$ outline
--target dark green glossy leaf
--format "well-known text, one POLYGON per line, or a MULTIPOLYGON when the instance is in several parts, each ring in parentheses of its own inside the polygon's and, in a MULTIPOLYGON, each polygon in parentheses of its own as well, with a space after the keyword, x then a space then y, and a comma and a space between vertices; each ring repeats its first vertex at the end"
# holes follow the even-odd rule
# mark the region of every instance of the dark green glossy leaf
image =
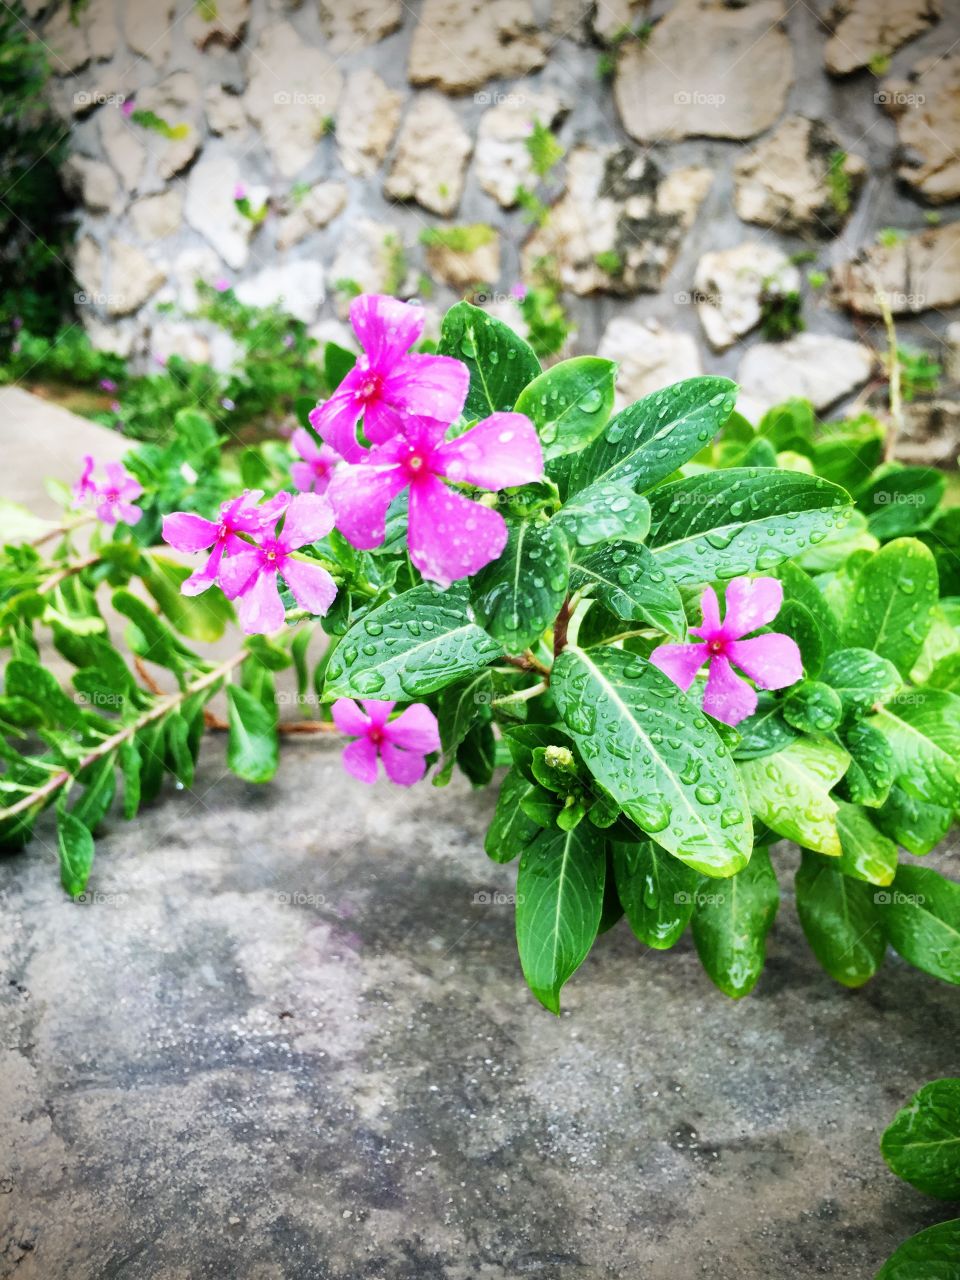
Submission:
POLYGON ((612 613, 623 620, 644 622, 676 639, 682 639, 686 630, 686 621, 682 601, 677 586, 659 565, 646 546, 623 541, 616 541, 587 551, 579 549, 575 552, 570 584, 572 590, 588 590, 612 613))
POLYGON ((904 538, 889 543, 867 561, 858 574, 843 625, 843 639, 847 646, 870 649, 893 663, 903 677, 907 678, 919 655, 931 623, 931 613, 938 600, 938 577, 936 563, 930 550, 916 539, 904 538))
POLYGON ((616 364, 612 361, 593 356, 580 356, 560 362, 538 376, 523 389, 516 401, 516 411, 525 414, 533 421, 541 441, 545 459, 578 452, 595 439, 606 423, 613 406, 616 364))
POLYGON ((877 1274, 874 1280, 960 1280, 960 1219, 954 1219, 926 1229, 907 1239, 887 1261, 877 1274))
POLYGON ((906 1107, 899 1111, 881 1138, 881 1152, 892 1172, 925 1194, 948 1200, 960 1199, 960 1078, 944 1078, 926 1084, 915 1094, 906 1107))
POLYGON ((75 814, 61 810, 57 816, 57 834, 61 882, 64 888, 71 896, 76 897, 83 893, 90 875, 94 856, 94 841, 90 830, 75 814))
POLYGON ((892 751, 896 781, 909 793, 932 804, 957 809, 960 805, 960 696, 939 690, 912 689, 902 693, 867 721, 884 735, 892 751))
POLYGON ((801 864, 796 875, 796 902, 798 915, 806 938, 820 964, 835 980, 848 987, 859 987, 871 978, 882 965, 886 944, 876 900, 877 891, 873 885, 843 874, 836 862, 804 849, 801 864))
POLYGON ((755 713, 738 724, 737 729, 741 736, 734 753, 737 760, 747 760, 775 753, 797 738, 797 731, 790 726, 783 717, 780 701, 770 694, 761 691, 758 696, 758 705, 755 713))
POLYGON ((872 482, 858 500, 858 506, 867 517, 870 531, 883 542, 915 532, 927 523, 944 495, 946 488, 946 477, 933 467, 898 467, 884 469, 872 482))
POLYGON ((910 964, 950 983, 960 984, 960 885, 931 868, 904 864, 900 866, 890 890, 878 891, 884 928, 890 944, 910 964))
POLYGON ((553 519, 564 530, 572 546, 579 548, 592 546, 611 539, 620 539, 630 542, 642 542, 647 535, 650 525, 650 507, 646 498, 631 491, 627 485, 601 481, 582 490, 567 501, 553 519))
POLYGON ((433 779, 434 786, 445 786, 450 779, 458 748, 475 724, 490 720, 493 695, 492 679, 489 670, 484 669, 474 675, 443 690, 439 694, 437 710, 438 725, 443 753, 439 768, 433 779))
POLYGON ((495 412, 512 410, 523 388, 541 373, 540 364, 531 348, 507 325, 467 302, 461 302, 450 309, 443 318, 438 353, 456 358, 468 366, 470 381, 464 412, 467 418, 482 419, 495 412))
POLYGON ((829 732, 840 724, 843 714, 843 705, 839 694, 827 684, 814 680, 806 680, 791 688, 783 699, 783 716, 787 723, 799 731, 814 734, 829 732))
POLYGON ((115 769, 116 757, 114 752, 98 760, 84 776, 85 785, 82 793, 71 809, 71 813, 86 825, 91 832, 95 831, 111 807, 116 791, 115 769))
POLYGON ((765 962, 765 940, 776 916, 779 904, 779 889, 767 849, 757 847, 746 867, 726 880, 702 884, 696 893, 692 924, 693 937, 700 960, 712 981, 724 994, 738 999, 750 993, 758 980, 765 962))
POLYGON ((697 887, 700 882, 699 873, 649 840, 630 843, 616 841, 612 844, 614 869, 618 893, 632 931, 641 942, 655 949, 670 949, 679 940, 693 912, 697 887))
POLYGON ((496 744, 492 726, 488 723, 478 723, 473 725, 457 748, 456 755, 457 765, 475 787, 485 787, 491 780, 496 762, 496 744))
POLYGON ((505 863, 520 855, 539 833, 542 828, 524 813, 520 802, 534 791, 534 784, 512 768, 505 777, 501 786, 494 815, 484 841, 484 849, 494 862, 505 863))
POLYGON ((864 715, 878 702, 886 702, 897 694, 902 687, 902 681, 896 668, 890 661, 869 650, 860 648, 845 648, 828 655, 821 672, 821 679, 840 695, 845 715, 856 717, 864 715))
POLYGON ((895 767, 892 749, 882 732, 872 724, 858 722, 843 730, 840 741, 850 755, 850 764, 839 786, 839 792, 852 802, 874 808, 884 804, 894 781, 895 767))
POLYGON ((227 752, 227 765, 236 775, 246 781, 258 783, 269 781, 275 774, 279 761, 279 745, 276 712, 244 688, 231 684, 227 688, 229 732, 227 752))
POLYGON ((508 523, 507 545, 500 557, 476 574, 471 581, 471 601, 476 621, 509 653, 518 654, 534 644, 556 617, 567 594, 569 578, 569 549, 562 529, 554 523, 523 521, 508 523))
POLYGON ((823 660, 839 643, 839 624, 824 596, 809 575, 790 561, 786 561, 774 571, 784 587, 784 600, 775 622, 775 629, 793 637, 800 649, 806 674, 813 677, 819 676, 823 660))

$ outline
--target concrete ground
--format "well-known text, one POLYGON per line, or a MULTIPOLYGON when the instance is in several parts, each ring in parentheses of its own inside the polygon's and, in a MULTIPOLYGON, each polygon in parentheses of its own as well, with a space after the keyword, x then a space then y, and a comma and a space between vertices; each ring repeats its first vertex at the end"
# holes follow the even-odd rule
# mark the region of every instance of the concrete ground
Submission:
POLYGON ((368 790, 342 772, 334 742, 286 743, 277 781, 257 789, 225 774, 222 738, 207 740, 193 791, 171 791, 131 824, 108 820, 86 902, 74 904, 60 891, 48 826, 26 852, 1 859, 0 1275, 24 1280, 550 1280, 781 1280, 817 1276, 866 1280, 902 1239, 950 1213, 892 1177, 877 1152, 882 1127, 921 1082, 957 1071, 957 992, 890 959, 878 979, 858 994, 840 989, 816 968, 787 899, 771 941, 768 968, 754 996, 735 1004, 710 987, 688 940, 669 954, 645 952, 621 921, 567 987, 564 1016, 555 1020, 526 993, 516 960, 511 905, 475 905, 480 889, 512 890, 513 868, 489 865, 480 846, 492 799, 457 783, 447 790, 368 790))

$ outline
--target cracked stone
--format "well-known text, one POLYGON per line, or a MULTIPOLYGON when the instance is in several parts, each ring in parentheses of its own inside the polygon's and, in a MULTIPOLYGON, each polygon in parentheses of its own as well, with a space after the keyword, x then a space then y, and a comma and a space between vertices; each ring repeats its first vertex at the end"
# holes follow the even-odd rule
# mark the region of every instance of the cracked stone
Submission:
MULTIPOLYGON (((253 222, 238 211, 234 201, 234 192, 241 179, 239 163, 232 156, 222 154, 218 156, 203 157, 192 169, 188 178, 184 212, 187 223, 202 234, 228 265, 237 271, 245 266, 249 255, 249 245, 256 228, 253 222)), ((259 208, 268 195, 266 187, 247 188, 252 207, 259 208)))
POLYGON ((425 0, 411 46, 408 67, 408 78, 414 85, 432 85, 453 93, 476 89, 491 78, 506 79, 522 76, 541 68, 546 60, 546 42, 536 23, 533 7, 528 0, 425 0))
POLYGON ((248 126, 248 122, 241 97, 237 94, 229 91, 228 87, 223 85, 211 85, 205 90, 204 105, 208 125, 212 133, 223 136, 245 132, 248 126))
POLYGON ((782 113, 793 78, 793 57, 788 37, 782 29, 783 6, 780 0, 759 0, 744 7, 727 7, 709 0, 679 0, 645 41, 626 41, 619 50, 614 87, 615 101, 626 131, 639 142, 652 142, 696 136, 747 139, 772 126, 782 113))
POLYGON ((320 24, 331 50, 337 54, 352 52, 381 40, 399 28, 402 22, 403 8, 400 0, 350 0, 350 4, 338 0, 319 0, 320 24))
POLYGON ((242 40, 248 24, 250 11, 250 0, 216 0, 214 15, 209 20, 203 17, 199 6, 194 6, 185 23, 188 38, 202 51, 215 47, 227 49, 236 47, 242 40))
POLYGON ((118 175, 123 189, 127 192, 134 192, 138 187, 142 177, 147 155, 146 148, 137 135, 140 131, 123 116, 119 106, 111 105, 98 112, 102 145, 107 157, 118 175))
POLYGON ((903 406, 903 422, 896 446, 896 457, 903 462, 915 465, 954 467, 960 457, 960 405, 954 400, 937 399, 928 401, 919 401, 903 406))
POLYGON ((467 288, 471 286, 496 283, 500 276, 500 236, 494 229, 483 225, 437 229, 447 242, 430 240, 426 242, 425 261, 428 272, 435 279, 456 288, 467 288))
POLYGON ((825 410, 864 385, 870 377, 875 358, 870 349, 861 343, 838 337, 802 332, 784 342, 755 344, 746 352, 740 364, 738 376, 742 394, 763 412, 788 398, 797 397, 809 400, 817 410, 825 410))
POLYGON ((134 228, 141 239, 149 242, 171 236, 177 232, 182 224, 183 212, 183 197, 179 190, 169 190, 162 193, 145 197, 135 202, 131 207, 130 214, 134 228))
POLYGON ((864 249, 852 260, 833 268, 832 279, 836 295, 843 305, 855 313, 871 316, 883 315, 877 292, 885 298, 893 314, 915 314, 931 308, 944 308, 960 303, 960 222, 908 236, 892 245, 873 245, 864 249))
POLYGON ((703 254, 697 266, 694 283, 698 315, 708 340, 715 349, 722 350, 732 345, 741 336, 753 329, 761 320, 763 293, 773 283, 782 293, 797 290, 800 284, 799 273, 783 252, 771 245, 752 240, 732 248, 703 254))
POLYGON ((826 25, 832 33, 824 48, 824 59, 828 72, 837 75, 845 75, 868 65, 877 58, 887 57, 939 19, 942 12, 942 0, 840 0, 825 17, 826 25))
POLYGON ((187 72, 177 71, 156 85, 144 90, 137 95, 136 102, 137 107, 154 113, 174 127, 185 126, 187 131, 183 138, 167 139, 153 131, 142 130, 148 154, 155 158, 156 172, 161 179, 168 179, 181 172, 193 159, 200 147, 200 88, 194 76, 187 72))
POLYGON ((70 5, 61 5, 53 13, 43 29, 43 42, 49 51, 51 69, 56 76, 71 75, 85 66, 90 61, 90 50, 84 26, 71 20, 70 5))
POLYGON ((300 242, 314 231, 323 228, 343 210, 347 201, 347 187, 341 182, 321 182, 309 190, 280 221, 276 241, 278 249, 285 250, 300 242))
POLYGON ((424 92, 415 98, 402 124, 391 168, 384 185, 385 194, 395 199, 414 200, 426 209, 441 215, 450 215, 456 210, 462 193, 465 170, 472 147, 471 139, 450 104, 439 94, 424 92))
POLYGON ((128 43, 135 52, 145 57, 161 70, 168 61, 172 46, 173 19, 176 6, 174 0, 126 0, 122 6, 124 32, 128 43))
POLYGON ((537 181, 527 143, 534 121, 551 128, 567 109, 556 94, 544 92, 532 92, 520 84, 515 90, 504 93, 495 105, 482 114, 478 130, 475 157, 475 170, 480 186, 506 209, 516 204, 518 187, 533 189, 537 181))
POLYGON ((599 343, 597 355, 617 362, 615 410, 619 409, 676 382, 702 373, 702 361, 697 343, 690 334, 666 328, 655 320, 640 320, 621 315, 609 323, 599 343))
POLYGON ((325 298, 324 270, 320 263, 305 258, 281 265, 272 265, 237 284, 235 292, 239 300, 247 305, 264 308, 276 305, 289 315, 306 323, 311 323, 315 318, 325 298))
POLYGON ((77 155, 68 158, 62 169, 62 177, 67 190, 78 195, 86 207, 94 212, 106 212, 114 209, 117 204, 119 192, 117 177, 112 168, 104 162, 77 155))
POLYGON ((600 148, 583 145, 573 148, 567 158, 566 192, 552 208, 548 221, 533 232, 521 251, 525 278, 535 278, 538 259, 551 258, 562 285, 580 297, 603 291, 623 295, 658 291, 713 179, 710 170, 689 167, 664 176, 654 161, 630 148, 600 148))
POLYGON ((109 316, 121 316, 128 315, 138 310, 160 286, 165 280, 165 271, 139 249, 114 237, 108 245, 106 309, 109 316))
POLYGON ((735 205, 738 216, 745 221, 775 227, 784 233, 810 230, 819 235, 831 235, 839 231, 847 219, 866 178, 867 166, 862 157, 846 153, 838 137, 825 122, 797 115, 786 118, 776 130, 738 160, 735 167, 736 183, 735 205))
MULTIPOLYGON (((348 226, 338 245, 337 254, 329 271, 329 277, 333 282, 350 281, 356 284, 362 293, 387 293, 409 297, 415 290, 415 283, 408 265, 403 245, 396 227, 361 217, 355 224, 348 226)), ((335 298, 337 311, 342 319, 348 315, 351 295, 338 289, 335 298)))
POLYGON ((912 71, 909 80, 884 82, 881 92, 882 105, 895 118, 903 161, 898 171, 900 178, 932 204, 944 203, 960 196, 960 152, 957 141, 960 136, 960 55, 924 59, 912 71))
POLYGON ((315 155, 319 141, 327 131, 329 117, 335 116, 344 78, 335 63, 324 50, 306 45, 295 29, 281 20, 261 32, 252 64, 252 76, 244 98, 247 113, 260 129, 267 147, 281 175, 288 178, 295 176, 315 155))
POLYGON ((396 132, 402 108, 403 94, 389 88, 380 76, 369 67, 351 72, 346 81, 337 125, 336 136, 341 164, 348 173, 361 177, 371 177, 384 159, 396 132))

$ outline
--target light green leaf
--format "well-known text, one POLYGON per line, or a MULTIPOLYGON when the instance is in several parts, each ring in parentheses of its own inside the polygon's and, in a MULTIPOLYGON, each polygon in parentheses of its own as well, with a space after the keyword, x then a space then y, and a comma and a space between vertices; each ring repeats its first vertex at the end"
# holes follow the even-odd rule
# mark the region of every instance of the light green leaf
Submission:
POLYGON ((606 423, 613 406, 616 364, 612 361, 592 356, 581 356, 560 362, 538 376, 522 390, 515 404, 516 411, 527 415, 536 427, 546 459, 580 451, 596 437, 606 423))
POLYGON ((858 722, 844 729, 841 736, 842 745, 850 752, 850 763, 841 785, 841 793, 854 803, 876 808, 884 804, 894 781, 895 771, 893 752, 884 734, 872 724, 858 722))
POLYGON ((327 669, 324 699, 329 701, 342 696, 406 701, 423 696, 477 671, 502 654, 502 647, 467 616, 467 584, 459 583, 443 593, 425 584, 409 590, 377 607, 352 626, 340 642, 327 669))
POLYGON ((626 485, 601 481, 582 490, 566 502, 553 518, 564 530, 572 544, 582 548, 616 538, 631 542, 642 542, 647 535, 650 525, 650 507, 646 498, 633 492, 626 485))
POLYGON ((230 684, 227 688, 229 733, 227 753, 227 765, 237 776, 248 782, 260 783, 268 781, 274 776, 279 762, 279 741, 276 712, 241 686, 230 684))
POLYGON ((84 776, 85 785, 82 794, 71 809, 71 813, 81 821, 91 832, 95 831, 111 807, 116 791, 115 769, 117 761, 115 753, 111 752, 96 762, 89 771, 85 771, 84 776))
POLYGON ((853 988, 861 986, 875 974, 882 964, 886 947, 874 886, 843 874, 836 863, 804 849, 801 864, 796 875, 796 906, 802 928, 809 944, 819 962, 828 974, 843 985, 853 988))
POLYGON ((906 679, 917 660, 931 623, 931 614, 938 601, 938 572, 933 554, 925 545, 913 538, 902 538, 889 543, 868 560, 858 574, 844 620, 843 639, 847 646, 869 649, 890 660, 906 679))
POLYGON ((829 732, 840 724, 843 714, 843 705, 839 694, 827 684, 816 680, 805 680, 790 689, 783 701, 783 715, 787 723, 799 731, 813 734, 829 732))
POLYGON ((512 410, 523 388, 541 373, 540 364, 531 348, 510 327, 469 303, 461 302, 450 309, 443 318, 438 353, 456 358, 466 365, 471 375, 464 413, 467 418, 482 419, 495 412, 512 410))
POLYGON ((636 491, 646 491, 673 472, 709 442, 734 410, 736 386, 726 378, 701 377, 680 382, 628 406, 612 420, 600 436, 580 454, 572 472, 569 488, 573 493, 598 481, 624 483, 636 491))
POLYGON ((752 812, 773 831, 806 847, 827 855, 840 856, 842 849, 836 823, 837 803, 828 793, 843 775, 849 760, 845 750, 828 739, 804 739, 794 741, 776 753, 741 762, 739 767, 752 812))
POLYGON ((587 590, 609 610, 622 619, 642 621, 676 639, 682 639, 686 631, 686 622, 682 599, 676 585, 658 564, 653 555, 645 546, 623 541, 615 541, 588 551, 580 549, 575 551, 570 584, 572 590, 587 590))
POLYGON ((960 1078, 943 1078, 926 1084, 915 1094, 906 1107, 899 1111, 881 1138, 881 1152, 892 1172, 925 1194, 948 1200, 960 1199, 960 1078))
POLYGON ((570 831, 543 830, 523 852, 518 870, 516 921, 517 942, 524 976, 535 996, 549 1011, 559 1014, 560 989, 586 957, 597 935, 602 911, 606 862, 603 837, 587 822, 570 831))
POLYGON ((887 1261, 877 1274, 874 1280, 960 1280, 960 1219, 953 1219, 926 1229, 907 1239, 887 1261))
POLYGON ((834 652, 826 658, 820 678, 840 696, 845 714, 854 717, 865 715, 875 703, 888 701, 898 693, 903 683, 895 666, 890 661, 867 649, 859 648, 846 648, 834 652))
POLYGON ((707 471, 663 485, 651 495, 652 527, 648 543, 654 550, 659 564, 679 583, 700 583, 768 570, 817 542, 847 517, 850 499, 844 490, 814 476, 765 468, 735 468, 722 471, 707 471))
POLYGON ((232 606, 220 590, 211 590, 196 596, 181 595, 181 583, 191 574, 191 568, 152 552, 145 560, 145 568, 141 575, 144 583, 164 614, 181 634, 194 641, 212 643, 222 636, 226 626, 234 617, 232 606))
POLYGON ((896 779, 906 791, 930 803, 955 809, 960 807, 960 697, 945 691, 914 689, 901 694, 866 722, 880 730, 892 750, 896 779))
POLYGON ((518 654, 535 643, 556 617, 566 597, 569 579, 569 549, 563 532, 557 524, 529 521, 508 523, 508 539, 502 555, 473 577, 470 584, 471 601, 476 620, 501 648, 512 654, 518 654))
POLYGON ((842 854, 836 865, 843 874, 879 886, 886 886, 892 883, 897 871, 898 861, 897 844, 878 830, 867 813, 858 805, 839 801, 836 821, 842 850, 842 854))
POLYGON ((57 815, 57 833, 61 884, 71 896, 76 897, 83 893, 90 875, 94 854, 94 841, 90 830, 75 814, 61 810, 57 815))
POLYGON ((729 753, 707 719, 664 674, 643 658, 616 649, 581 650, 568 646, 554 663, 551 687, 557 706, 591 772, 632 820, 671 853, 706 875, 729 876, 748 863, 752 846, 752 828, 743 787, 729 753))
POLYGON ((720 990, 734 999, 748 995, 758 980, 765 962, 765 941, 777 913, 780 898, 777 880, 767 850, 756 847, 748 865, 736 874, 719 883, 702 885, 696 895, 692 923, 693 938, 702 964, 711 979, 720 990))
POLYGON ((666 949, 673 947, 683 933, 694 909, 696 891, 700 878, 697 872, 650 840, 627 843, 617 841, 612 844, 614 870, 617 892, 631 928, 638 939, 651 948, 666 949))
POLYGON ((928 867, 901 865, 890 891, 880 891, 883 922, 887 937, 894 949, 913 966, 948 982, 960 985, 960 885, 928 867))

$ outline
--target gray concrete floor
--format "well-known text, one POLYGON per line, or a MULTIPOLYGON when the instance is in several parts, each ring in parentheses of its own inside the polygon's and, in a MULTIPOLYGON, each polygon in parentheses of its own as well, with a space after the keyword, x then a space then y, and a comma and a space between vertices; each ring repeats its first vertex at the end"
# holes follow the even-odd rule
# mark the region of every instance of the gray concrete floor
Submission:
MULTIPOLYGON (((286 745, 277 781, 257 789, 224 774, 222 738, 206 741, 194 791, 171 791, 132 824, 109 819, 86 903, 74 904, 60 892, 48 826, 27 852, 0 860, 4 928, 0 933, 0 1275, 25 1280, 504 1280, 530 1276, 545 1280, 776 1280, 815 1276, 865 1280, 906 1236, 950 1213, 892 1177, 878 1155, 878 1136, 898 1106, 926 1079, 957 1072, 958 995, 891 958, 878 980, 857 994, 840 989, 818 971, 787 900, 772 939, 767 970, 753 998, 733 1004, 709 986, 688 940, 670 954, 644 952, 621 921, 568 986, 563 1017, 551 1018, 526 994, 516 961, 511 906, 473 904, 478 889, 512 889, 513 870, 488 864, 480 843, 492 800, 455 783, 448 791, 366 789, 342 773, 335 744, 314 740, 286 745)), ((786 898, 794 858, 781 853, 786 898)))

